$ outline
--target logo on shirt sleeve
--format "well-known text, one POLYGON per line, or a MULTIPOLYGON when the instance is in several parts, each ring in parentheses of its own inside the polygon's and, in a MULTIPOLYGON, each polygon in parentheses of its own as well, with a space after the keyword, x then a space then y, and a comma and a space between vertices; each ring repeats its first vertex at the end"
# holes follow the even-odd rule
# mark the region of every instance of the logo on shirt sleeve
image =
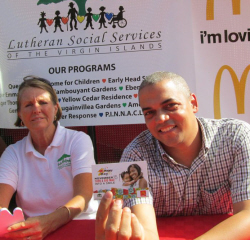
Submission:
POLYGON ((67 167, 71 166, 71 158, 70 160, 71 155, 64 154, 57 160, 58 166, 58 168, 59 170, 65 167, 67 167))

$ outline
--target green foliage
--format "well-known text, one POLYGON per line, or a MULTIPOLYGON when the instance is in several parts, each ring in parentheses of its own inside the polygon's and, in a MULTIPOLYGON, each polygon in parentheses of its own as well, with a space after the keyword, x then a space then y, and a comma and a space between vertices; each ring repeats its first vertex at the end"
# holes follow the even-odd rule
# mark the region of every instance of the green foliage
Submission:
POLYGON ((86 7, 85 7, 87 0, 75 0, 75 2, 78 6, 79 10, 79 14, 80 16, 84 16, 86 13, 86 7))
POLYGON ((43 4, 47 5, 53 3, 58 3, 66 0, 39 0, 37 4, 38 5, 43 4))

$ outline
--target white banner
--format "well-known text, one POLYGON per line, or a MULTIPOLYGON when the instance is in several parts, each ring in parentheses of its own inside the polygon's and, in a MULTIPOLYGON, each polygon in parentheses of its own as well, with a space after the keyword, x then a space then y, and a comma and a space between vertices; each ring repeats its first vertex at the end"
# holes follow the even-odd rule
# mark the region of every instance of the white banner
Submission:
POLYGON ((159 70, 172 71, 178 73, 186 79, 192 91, 197 94, 200 108, 198 115, 212 118, 233 117, 249 121, 249 110, 243 104, 249 102, 249 84, 245 84, 248 78, 249 60, 249 53, 247 49, 250 39, 250 30, 248 24, 250 2, 246 0, 237 1, 233 0, 214 1, 210 0, 157 0, 116 0, 80 0, 76 1, 58 0, 27 0, 23 1, 9 0, 1 0, 0 19, 1 24, 0 33, 0 128, 12 128, 16 118, 16 97, 17 89, 25 75, 37 75, 50 80, 57 92, 63 112, 62 125, 67 126, 86 126, 124 124, 145 123, 139 107, 138 98, 138 87, 145 76, 159 70))
POLYGON ((46 78, 53 83, 58 95, 63 111, 62 126, 80 126, 143 123, 144 120, 138 104, 137 90, 139 85, 145 76, 157 70, 168 70, 175 71, 193 80, 193 64, 189 59, 193 52, 192 47, 192 38, 190 34, 185 34, 184 40, 181 36, 185 33, 190 32, 191 20, 187 13, 191 11, 191 4, 184 0, 179 2, 162 0, 156 2, 151 0, 136 1, 128 0, 113 1, 109 0, 88 0, 84 8, 84 1, 78 1, 82 6, 73 1, 60 1, 30 0, 21 1, 11 0, 2 0, 0 13, 1 29, 0 41, 1 45, 0 65, 1 71, 0 116, 1 128, 12 128, 16 117, 16 94, 18 85, 22 82, 23 77, 31 74, 46 78), (180 9, 180 2, 185 10, 180 19, 176 14, 180 9), (75 30, 74 12, 71 16, 70 10, 75 11, 75 17, 77 25, 75 30), (71 19, 73 31, 70 26, 71 19), (178 39, 173 42, 173 37, 178 39))
POLYGON ((249 106, 250 98, 250 86, 247 82, 249 79, 248 73, 250 68, 250 54, 249 50, 250 38, 250 27, 249 23, 250 11, 250 1, 246 0, 226 0, 220 1, 206 0, 200 1, 193 1, 193 25, 195 53, 194 51, 195 60, 196 90, 200 109, 198 114, 202 116, 215 118, 232 117, 244 120, 250 123, 250 110, 249 106))

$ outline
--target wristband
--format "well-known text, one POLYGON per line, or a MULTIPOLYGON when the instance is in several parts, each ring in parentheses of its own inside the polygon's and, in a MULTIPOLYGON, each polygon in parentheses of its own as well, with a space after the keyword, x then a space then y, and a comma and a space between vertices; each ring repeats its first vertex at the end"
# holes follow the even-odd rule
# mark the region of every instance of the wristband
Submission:
POLYGON ((62 208, 66 208, 68 211, 68 221, 72 220, 71 219, 71 211, 70 210, 67 206, 63 205, 65 206, 61 206, 56 209, 57 210, 61 209, 62 208))

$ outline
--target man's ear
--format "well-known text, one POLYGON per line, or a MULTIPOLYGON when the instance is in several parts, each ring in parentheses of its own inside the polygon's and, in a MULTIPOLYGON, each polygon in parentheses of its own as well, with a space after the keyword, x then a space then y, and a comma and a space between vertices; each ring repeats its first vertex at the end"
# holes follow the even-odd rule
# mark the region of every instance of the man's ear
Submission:
POLYGON ((194 114, 195 113, 199 112, 198 111, 198 102, 195 94, 193 93, 191 93, 190 99, 190 103, 192 106, 194 114))

